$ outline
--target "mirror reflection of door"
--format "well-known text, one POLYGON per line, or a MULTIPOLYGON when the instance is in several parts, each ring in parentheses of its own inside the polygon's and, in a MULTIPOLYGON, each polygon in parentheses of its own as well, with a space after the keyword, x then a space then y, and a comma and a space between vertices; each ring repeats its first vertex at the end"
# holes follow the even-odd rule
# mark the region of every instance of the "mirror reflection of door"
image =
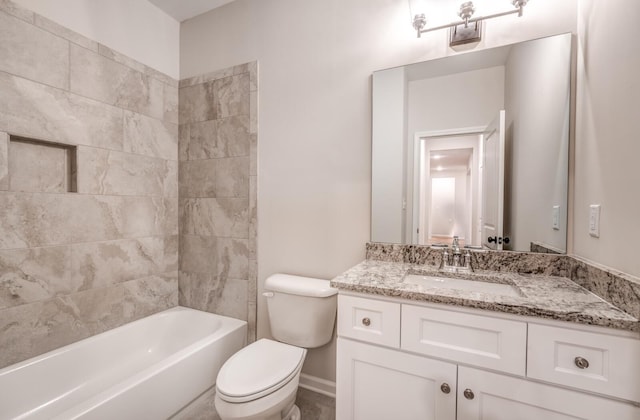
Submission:
POLYGON ((482 245, 491 249, 502 250, 503 225, 504 213, 504 193, 505 181, 504 177, 505 165, 505 111, 501 110, 495 120, 488 125, 483 136, 483 158, 482 171, 483 175, 482 214, 482 245))
POLYGON ((481 192, 480 169, 480 149, 482 137, 480 133, 441 136, 437 135, 431 136, 426 133, 419 140, 419 158, 417 163, 420 169, 415 172, 417 179, 415 179, 414 214, 419 216, 415 219, 415 244, 451 244, 454 236, 458 236, 461 244, 477 246, 481 245, 480 226, 481 192))

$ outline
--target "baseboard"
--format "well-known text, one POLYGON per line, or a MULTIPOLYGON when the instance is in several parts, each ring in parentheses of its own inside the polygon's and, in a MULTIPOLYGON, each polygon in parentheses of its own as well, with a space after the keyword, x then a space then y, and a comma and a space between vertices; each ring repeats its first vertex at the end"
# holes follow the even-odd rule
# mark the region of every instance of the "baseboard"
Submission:
POLYGON ((336 386, 335 382, 313 376, 303 373, 300 376, 299 386, 308 390, 319 393, 332 398, 335 398, 336 394, 336 386))

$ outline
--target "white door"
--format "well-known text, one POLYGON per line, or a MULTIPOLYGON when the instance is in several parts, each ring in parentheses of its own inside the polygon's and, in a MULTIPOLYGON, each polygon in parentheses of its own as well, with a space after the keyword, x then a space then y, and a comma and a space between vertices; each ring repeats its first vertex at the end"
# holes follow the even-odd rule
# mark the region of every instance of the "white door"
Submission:
POLYGON ((504 194, 504 166, 505 144, 505 110, 500 110, 498 116, 492 123, 488 125, 483 135, 483 173, 482 204, 482 244, 491 249, 502 250, 503 222, 504 194))
POLYGON ((460 366, 458 370, 458 420, 577 420, 601 420, 605 419, 626 420, 640 420, 640 409, 630 404, 543 384, 531 382, 521 379, 460 366))
POLYGON ((338 420, 456 420, 456 365, 349 340, 338 337, 337 383, 336 412, 338 420))

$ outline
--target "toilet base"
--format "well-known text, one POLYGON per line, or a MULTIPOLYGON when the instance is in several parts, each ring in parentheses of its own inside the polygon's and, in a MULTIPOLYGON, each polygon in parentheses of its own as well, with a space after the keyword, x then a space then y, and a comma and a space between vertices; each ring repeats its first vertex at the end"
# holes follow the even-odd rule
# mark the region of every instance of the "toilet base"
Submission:
POLYGON ((299 420, 300 417, 291 416, 299 413, 299 409, 294 405, 299 381, 299 372, 290 382, 280 389, 271 394, 253 401, 242 403, 232 403, 222 400, 217 393, 215 397, 215 406, 219 416, 223 420, 299 420), (286 418, 291 415, 290 419, 286 418))
POLYGON ((299 407, 298 407, 294 404, 289 411, 289 412, 286 413, 282 419, 283 420, 301 420, 301 413, 299 407))

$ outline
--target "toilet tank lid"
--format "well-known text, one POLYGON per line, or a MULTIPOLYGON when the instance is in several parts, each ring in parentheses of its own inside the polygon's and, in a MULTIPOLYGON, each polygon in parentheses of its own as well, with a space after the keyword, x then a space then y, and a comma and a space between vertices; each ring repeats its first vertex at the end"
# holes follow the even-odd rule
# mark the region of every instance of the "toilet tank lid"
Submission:
POLYGON ((329 280, 305 277, 278 273, 272 275, 265 280, 265 289, 270 291, 279 292, 303 296, 316 297, 328 297, 337 294, 337 289, 330 287, 329 280))

